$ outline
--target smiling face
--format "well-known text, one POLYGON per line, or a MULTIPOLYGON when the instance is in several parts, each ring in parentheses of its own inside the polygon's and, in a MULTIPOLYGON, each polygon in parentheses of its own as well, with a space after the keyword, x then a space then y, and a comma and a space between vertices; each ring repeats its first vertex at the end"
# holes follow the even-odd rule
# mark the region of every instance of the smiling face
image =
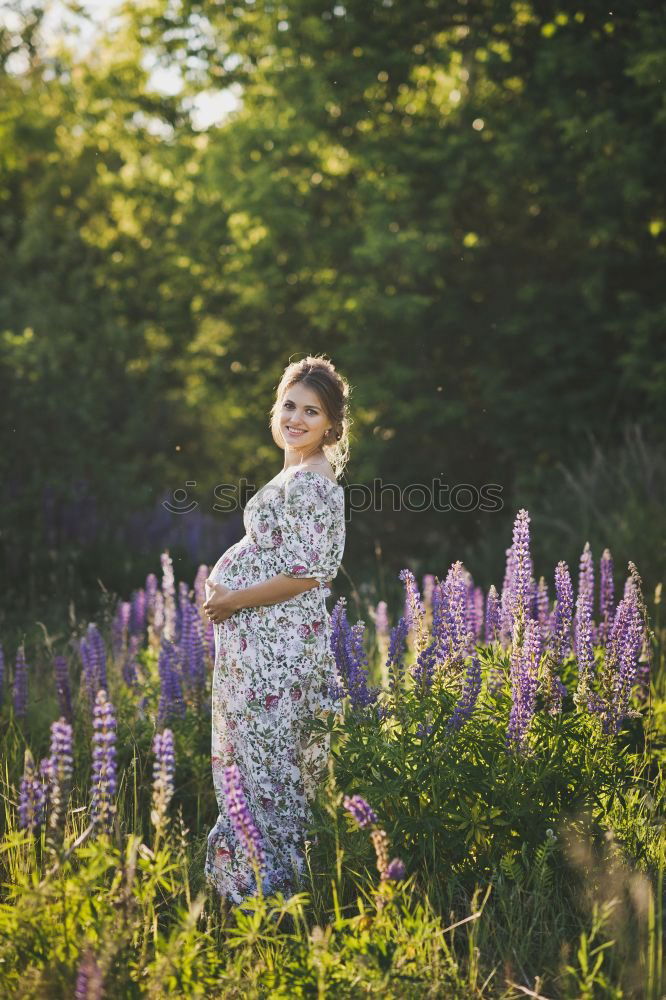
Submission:
POLYGON ((281 433, 285 442, 285 451, 304 456, 321 447, 324 436, 331 423, 316 392, 301 383, 296 383, 285 391, 282 401, 279 423, 281 433))

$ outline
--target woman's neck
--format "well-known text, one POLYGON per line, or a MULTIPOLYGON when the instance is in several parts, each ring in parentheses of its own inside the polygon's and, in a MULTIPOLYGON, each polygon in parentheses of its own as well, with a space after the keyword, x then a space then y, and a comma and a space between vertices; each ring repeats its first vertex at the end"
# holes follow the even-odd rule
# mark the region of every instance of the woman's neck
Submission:
POLYGON ((323 465, 328 464, 327 460, 323 452, 314 452, 307 456, 301 457, 296 456, 293 460, 289 461, 285 455, 285 463, 282 470, 301 465, 323 465))

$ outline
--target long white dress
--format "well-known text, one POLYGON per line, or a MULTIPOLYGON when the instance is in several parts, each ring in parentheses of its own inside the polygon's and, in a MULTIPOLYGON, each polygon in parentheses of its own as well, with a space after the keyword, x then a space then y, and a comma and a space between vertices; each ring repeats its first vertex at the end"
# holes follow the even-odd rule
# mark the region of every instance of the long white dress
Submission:
POLYGON ((268 866, 263 891, 290 891, 303 870, 305 832, 312 819, 310 804, 325 770, 331 742, 325 734, 307 748, 302 723, 320 713, 340 713, 339 678, 330 645, 330 618, 325 602, 328 590, 323 583, 336 577, 345 547, 344 488, 313 470, 297 467, 284 470, 251 498, 244 509, 245 536, 222 555, 210 574, 212 580, 234 589, 250 586, 280 573, 296 578, 317 578, 321 585, 278 604, 242 609, 215 627, 215 660, 212 691, 212 732, 211 763, 219 816, 208 836, 205 876, 223 897, 236 904, 256 892, 254 870, 230 820, 222 785, 223 768, 237 763, 249 809, 262 840, 268 866))

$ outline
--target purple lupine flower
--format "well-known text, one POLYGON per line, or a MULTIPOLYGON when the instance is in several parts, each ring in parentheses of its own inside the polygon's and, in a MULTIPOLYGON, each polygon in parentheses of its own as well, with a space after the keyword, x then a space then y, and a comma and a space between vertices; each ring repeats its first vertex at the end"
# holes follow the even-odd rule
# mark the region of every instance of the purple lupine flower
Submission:
POLYGON ((116 753, 116 720, 112 704, 107 698, 105 689, 101 688, 97 692, 93 713, 93 751, 91 801, 90 805, 92 822, 103 832, 110 833, 116 808, 115 795, 117 788, 116 753))
POLYGON ((187 682, 189 671, 188 656, 190 652, 192 625, 188 609, 184 606, 190 604, 187 588, 182 580, 179 585, 179 591, 175 645, 178 649, 182 667, 183 680, 187 682))
POLYGON ((593 678, 595 664, 592 631, 591 608, 589 601, 589 593, 585 588, 579 590, 576 606, 576 625, 574 641, 576 657, 578 665, 578 682, 576 691, 574 695, 574 702, 581 709, 587 707, 593 678))
POLYGON ((377 605, 374 612, 375 616, 374 620, 377 633, 380 636, 389 636, 389 623, 387 611, 387 605, 386 601, 380 600, 377 605))
POLYGON ((440 641, 439 637, 434 637, 429 644, 418 653, 415 664, 411 667, 410 672, 416 684, 424 694, 431 687, 435 668, 440 650, 440 641))
POLYGON ((230 818, 239 839, 242 843, 249 857, 252 864, 257 863, 261 873, 265 873, 266 859, 261 837, 249 810, 243 788, 238 766, 234 763, 223 769, 223 787, 230 818))
POLYGON ((22 644, 17 648, 13 688, 13 697, 14 713, 17 718, 23 718, 27 715, 28 692, 28 669, 25 657, 24 645, 22 644))
POLYGON ((463 564, 459 559, 451 565, 443 584, 444 617, 447 627, 450 649, 455 655, 466 648, 468 631, 465 616, 465 607, 467 591, 467 586, 463 564))
POLYGON ((386 663, 386 667, 389 679, 390 692, 395 693, 402 683, 403 669, 403 660, 406 649, 406 644, 408 628, 405 618, 401 617, 396 625, 390 630, 389 647, 386 663))
POLYGON ((349 695, 353 708, 361 708, 376 702, 379 693, 378 689, 368 687, 369 668, 367 656, 364 649, 365 622, 359 620, 354 627, 349 625, 346 615, 346 600, 342 596, 335 605, 331 615, 331 631, 330 644, 334 657, 339 676, 342 682, 342 687, 338 694, 349 695))
POLYGON ((161 592, 163 596, 164 604, 164 637, 171 642, 175 641, 176 637, 176 617, 175 584, 173 566, 168 550, 161 554, 162 578, 162 585, 161 592))
POLYGON ((174 793, 175 753, 173 731, 166 727, 162 732, 157 732, 154 737, 152 747, 155 758, 153 769, 153 783, 151 819, 156 827, 164 823, 168 806, 174 793))
POLYGON ((569 648, 573 606, 573 589, 567 564, 562 561, 556 566, 555 579, 556 596, 554 609, 552 614, 548 611, 545 601, 540 610, 541 617, 539 624, 545 649, 543 661, 543 673, 542 690, 547 711, 552 715, 559 714, 562 710, 563 700, 567 693, 566 689, 559 675, 559 668, 569 648))
POLYGON ((585 616, 589 619, 589 629, 592 643, 594 644, 595 636, 595 628, 593 620, 594 604, 594 565, 592 553, 589 542, 586 542, 580 558, 579 569, 578 592, 576 604, 576 613, 574 621, 574 641, 579 627, 579 615, 583 612, 579 612, 579 601, 583 601, 589 613, 585 616))
POLYGON ((153 619, 151 625, 152 632, 155 637, 161 638, 164 632, 165 624, 165 600, 161 590, 158 590, 154 599, 154 608, 153 619))
POLYGON ((391 860, 381 874, 381 879, 387 881, 403 881, 406 875, 406 868, 404 863, 401 859, 396 857, 391 860))
POLYGON ((107 688, 106 660, 106 651, 103 639, 96 624, 89 623, 85 636, 81 640, 79 646, 83 670, 83 678, 90 702, 93 703, 98 690, 107 688))
POLYGON ((120 601, 118 605, 112 622, 111 631, 111 645, 113 654, 116 658, 126 648, 131 609, 131 602, 120 601))
POLYGON ((106 690, 107 686, 107 667, 106 650, 104 641, 98 627, 95 623, 88 624, 87 633, 88 639, 93 655, 96 666, 97 675, 99 686, 106 690))
POLYGON ((433 725, 429 724, 423 725, 422 723, 418 723, 416 728, 415 735, 419 738, 425 738, 432 734, 433 729, 433 725))
POLYGON ((148 623, 152 625, 154 622, 156 607, 156 600, 159 590, 157 576, 153 573, 149 573, 146 578, 145 585, 145 608, 148 623))
POLYGON ((431 627, 432 639, 437 640, 438 650, 443 649, 446 643, 447 630, 445 601, 444 590, 444 584, 436 579, 431 597, 432 620, 431 627))
POLYGON ((551 640, 556 664, 560 665, 569 651, 571 644, 571 633, 573 609, 573 586, 567 563, 561 560, 557 565, 555 572, 556 600, 555 605, 553 627, 551 631, 551 640))
POLYGON ((103 994, 103 976, 92 948, 88 945, 81 959, 78 970, 74 996, 76 1000, 102 1000, 103 994))
POLYGON ((529 616, 530 606, 530 583, 532 576, 532 562, 530 552, 529 515, 527 509, 520 509, 514 523, 512 548, 514 556, 514 569, 509 606, 512 635, 516 635, 513 629, 515 621, 518 620, 521 629, 529 616))
POLYGON ((604 664, 601 675, 601 698, 593 702, 592 708, 601 713, 603 733, 616 734, 622 721, 629 713, 629 701, 633 685, 636 679, 638 658, 642 648, 644 626, 636 592, 633 589, 629 596, 621 600, 616 608, 605 652, 604 664))
POLYGON ((594 565, 592 553, 589 541, 586 541, 583 551, 580 558, 579 570, 578 597, 583 596, 590 609, 592 615, 594 604, 594 565))
POLYGON ((181 633, 180 644, 183 663, 183 673, 191 689, 198 695, 202 693, 205 686, 205 674, 204 649, 202 635, 202 622, 196 607, 186 598, 181 604, 181 633))
POLYGON ((488 592, 486 603, 485 628, 485 640, 486 644, 490 644, 499 638, 501 623, 501 610, 499 596, 494 585, 491 585, 488 592))
POLYGON ((409 569, 403 568, 399 574, 399 579, 404 583, 405 594, 404 616, 408 626, 408 635, 412 636, 417 649, 420 649, 424 639, 424 627, 426 612, 415 577, 409 569))
POLYGON ((78 649, 81 662, 81 681, 90 702, 93 701, 99 686, 97 680, 94 660, 89 650, 87 641, 85 636, 80 639, 78 645, 78 649))
POLYGON ((177 661, 177 651, 173 644, 163 637, 161 641, 160 650, 158 658, 158 670, 160 681, 160 695, 158 709, 158 724, 162 724, 172 716, 184 717, 186 709, 183 697, 181 681, 177 661))
POLYGON ((613 561, 610 549, 605 548, 600 561, 600 597, 599 601, 600 621, 598 636, 600 642, 605 643, 608 637, 613 618, 614 600, 614 590, 613 561))
POLYGON ((446 727, 448 731, 459 731, 470 718, 477 702, 481 687, 481 667, 477 656, 473 655, 466 671, 462 687, 461 695, 448 722, 446 727))
POLYGON ((24 756, 24 773, 20 783, 19 794, 18 821, 19 828, 32 833, 39 829, 43 821, 44 815, 44 795, 41 783, 35 774, 34 760, 30 751, 26 748, 24 756))
POLYGON ((474 601, 474 584, 473 579, 468 570, 463 570, 463 576, 464 584, 463 617, 466 632, 474 636, 476 625, 474 601))
POLYGON ((345 796, 343 800, 343 807, 362 829, 378 822, 377 815, 365 799, 356 794, 352 796, 345 796))
POLYGON ((141 638, 139 634, 130 634, 127 649, 123 661, 122 674, 124 682, 129 688, 133 688, 137 685, 138 679, 137 660, 141 638))
MULTIPOLYGON (((630 560, 628 566, 634 586, 634 599, 640 615, 643 629, 642 640, 639 650, 639 657, 637 672, 637 679, 640 689, 638 693, 643 702, 649 695, 650 683, 652 668, 652 645, 655 640, 654 632, 650 629, 648 623, 649 617, 643 594, 643 588, 642 581, 635 564, 630 560)), ((657 593, 655 593, 655 604, 658 600, 657 593)), ((659 584, 659 599, 660 597, 661 584, 659 584)))
POLYGON ((129 629, 131 635, 139 637, 143 636, 146 626, 146 591, 141 587, 133 592, 131 602, 129 629))
POLYGON ((529 729, 534 713, 538 681, 538 671, 541 652, 541 639, 538 621, 527 618, 522 629, 520 619, 517 615, 514 626, 514 641, 512 645, 511 664, 512 704, 507 735, 507 746, 520 750, 524 749, 529 729), (519 640, 521 631, 523 632, 522 644, 519 640))
POLYGON ((347 684, 347 689, 353 706, 362 707, 376 702, 378 695, 377 689, 368 687, 369 669, 368 660, 364 647, 365 622, 359 620, 355 625, 350 627, 345 638, 344 646, 347 669, 345 677, 347 684))
POLYGON ((72 719, 72 709, 71 688, 67 658, 63 655, 54 655, 54 669, 56 692, 61 715, 68 719, 72 719))
POLYGON ((51 734, 50 751, 48 839, 51 849, 59 846, 63 841, 66 822, 66 817, 71 789, 73 772, 73 735, 72 726, 63 717, 52 723, 50 729, 51 734))
POLYGON ((466 628, 465 613, 466 585, 465 572, 461 561, 456 561, 450 567, 442 587, 441 621, 438 628, 433 627, 433 632, 438 641, 438 656, 445 664, 449 673, 456 674, 462 667, 463 661, 473 645, 473 634, 466 628))
POLYGON ((183 622, 184 613, 183 608, 184 604, 190 602, 190 595, 188 586, 184 581, 180 581, 178 585, 178 595, 175 607, 176 624, 175 627, 175 643, 180 645, 182 636, 183 622))
POLYGON ((643 622, 637 602, 635 598, 630 604, 630 609, 628 614, 624 641, 620 651, 614 708, 614 731, 618 730, 621 722, 628 714, 629 702, 633 686, 638 676, 639 657, 643 646, 643 622))
POLYGON ((332 609, 330 616, 330 627, 331 631, 330 640, 330 647, 335 656, 336 662, 338 668, 342 673, 342 662, 344 654, 343 650, 344 640, 348 626, 346 614, 346 598, 340 597, 332 609))

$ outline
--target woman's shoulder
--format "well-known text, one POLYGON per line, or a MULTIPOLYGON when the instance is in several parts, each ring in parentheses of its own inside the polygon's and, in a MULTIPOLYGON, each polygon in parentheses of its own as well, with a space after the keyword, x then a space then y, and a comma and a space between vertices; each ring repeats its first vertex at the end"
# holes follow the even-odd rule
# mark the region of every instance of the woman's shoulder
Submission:
POLYGON ((286 481, 316 482, 318 480, 327 483, 332 487, 342 490, 344 488, 338 483, 332 468, 330 465, 307 465, 303 464, 284 470, 286 481))

